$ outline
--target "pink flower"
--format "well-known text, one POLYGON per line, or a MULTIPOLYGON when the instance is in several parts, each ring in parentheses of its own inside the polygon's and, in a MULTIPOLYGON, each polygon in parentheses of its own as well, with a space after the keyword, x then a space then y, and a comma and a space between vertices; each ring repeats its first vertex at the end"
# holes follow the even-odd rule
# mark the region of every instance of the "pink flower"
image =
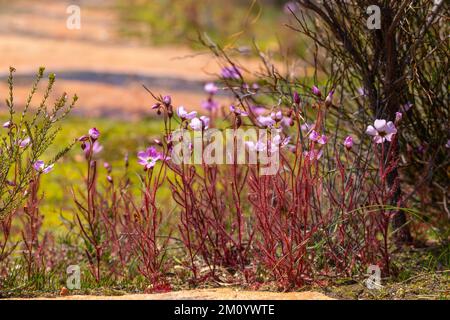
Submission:
POLYGON ((396 112, 395 122, 398 123, 402 120, 403 114, 400 112, 396 112))
POLYGON ((183 120, 190 120, 196 117, 197 113, 196 111, 188 112, 185 110, 184 106, 180 106, 179 108, 178 106, 177 112, 178 116, 183 120))
POLYGON ((217 93, 218 91, 218 87, 214 84, 216 83, 207 83, 206 85, 205 83, 204 89, 206 92, 212 95, 217 93))
POLYGON ((272 142, 272 148, 274 149, 280 147, 284 147, 288 145, 292 137, 288 136, 286 138, 282 139, 280 135, 277 134, 277 135, 273 137, 272 142))
POLYGON ((89 136, 85 135, 84 135, 79 138, 78 139, 79 142, 84 142, 89 140, 89 136))
POLYGON ((200 119, 202 121, 204 128, 204 129, 208 129, 210 122, 210 118, 206 116, 201 116, 200 119))
POLYGON ((206 110, 211 111, 217 109, 219 106, 217 102, 210 98, 211 99, 209 99, 202 101, 201 106, 206 110))
POLYGON ((274 125, 275 123, 275 121, 271 118, 273 117, 267 116, 259 116, 257 119, 260 124, 265 127, 270 127, 274 125))
POLYGON ((353 146, 353 138, 351 136, 347 136, 344 141, 344 145, 349 151, 353 146))
POLYGON ((170 106, 172 101, 171 98, 171 96, 167 95, 163 97, 163 102, 165 106, 170 106))
POLYGON ((305 123, 301 125, 301 130, 305 132, 309 131, 312 125, 310 124, 305 123))
POLYGON ((450 140, 448 140, 445 146, 446 148, 450 149, 450 140))
POLYGON ((254 114, 258 116, 263 115, 266 111, 267 110, 263 107, 259 106, 251 106, 251 109, 254 114))
POLYGON ((384 142, 387 141, 391 141, 393 136, 397 133, 397 129, 392 121, 387 122, 386 120, 378 119, 374 121, 374 126, 369 125, 367 128, 366 133, 374 137, 373 139, 375 143, 379 144, 384 142))
POLYGON ((299 105, 301 101, 300 96, 298 93, 299 92, 294 92, 293 95, 293 100, 295 104, 299 105))
POLYGON ((284 6, 283 10, 286 14, 290 14, 299 10, 299 4, 294 1, 288 1, 284 6))
POLYGON ((323 135, 319 138, 318 138, 317 142, 322 145, 325 145, 327 143, 328 139, 325 135, 323 135))
POLYGON ((318 150, 313 149, 310 151, 305 151, 303 155, 311 161, 315 160, 319 160, 322 156, 323 155, 323 151, 322 149, 318 150))
POLYGON ((320 136, 317 131, 313 130, 312 130, 309 136, 309 139, 316 142, 320 139, 320 136))
MULTIPOLYGON (((98 141, 95 141, 92 146, 92 154, 94 155, 99 153, 103 150, 103 146, 98 143, 98 141)), ((91 143, 89 142, 85 142, 84 145, 84 152, 87 158, 87 155, 88 157, 91 151, 91 143)))
POLYGON ((94 127, 89 130, 89 136, 90 136, 92 140, 97 140, 99 138, 100 134, 99 130, 98 129, 94 127))
POLYGON ((154 167, 157 161, 158 161, 164 158, 163 157, 161 153, 157 152, 156 148, 154 147, 150 147, 146 149, 148 150, 138 152, 138 163, 143 166, 146 170, 154 167))
POLYGON ((19 147, 24 148, 25 148, 30 144, 31 140, 28 136, 27 138, 20 140, 18 142, 19 147))
POLYGON ((359 89, 358 87, 358 91, 359 95, 364 97, 368 96, 368 92, 367 91, 364 87, 360 87, 359 89))
POLYGON ((272 153, 276 152, 280 149, 278 148, 283 148, 287 146, 289 143, 291 138, 288 136, 284 138, 283 138, 278 134, 274 136, 273 137, 271 141, 267 141, 266 139, 261 139, 255 142, 251 141, 249 141, 245 142, 245 144, 251 152, 252 151, 263 152, 267 150, 268 142, 270 142, 269 145, 269 149, 268 151, 272 153))
POLYGON ((46 174, 50 172, 53 169, 54 165, 55 164, 53 164, 46 166, 43 160, 37 160, 33 165, 33 167, 37 172, 46 174))
POLYGON ((283 120, 282 121, 283 125, 287 127, 295 125, 294 124, 294 122, 292 118, 288 117, 283 117, 283 120))
POLYGON ((237 108, 233 105, 231 105, 229 109, 231 109, 229 110, 235 114, 235 115, 240 116, 248 116, 248 113, 244 111, 239 108, 237 108))
POLYGON ((413 104, 409 102, 407 102, 407 103, 403 105, 400 107, 400 111, 405 112, 409 111, 413 106, 413 104))
POLYGON ((106 162, 105 161, 103 165, 104 167, 107 171, 109 174, 112 170, 112 167, 110 163, 106 162))
POLYGON ((312 93, 317 96, 320 97, 321 97, 322 94, 320 90, 317 86, 313 86, 312 89, 312 93))
POLYGON ((221 74, 222 77, 226 79, 240 79, 241 75, 239 69, 235 66, 229 66, 231 67, 226 67, 222 69, 221 74))
POLYGON ((2 126, 4 128, 8 129, 12 127, 12 122, 10 121, 5 122, 2 126))

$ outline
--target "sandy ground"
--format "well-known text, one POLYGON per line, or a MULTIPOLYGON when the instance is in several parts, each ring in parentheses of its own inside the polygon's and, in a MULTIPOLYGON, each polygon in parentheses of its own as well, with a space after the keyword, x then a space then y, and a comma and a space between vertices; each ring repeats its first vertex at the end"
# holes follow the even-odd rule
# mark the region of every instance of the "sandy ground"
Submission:
POLYGON ((305 291, 307 292, 300 292, 280 293, 256 291, 238 291, 234 289, 202 289, 200 290, 188 290, 157 294, 135 294, 120 296, 87 296, 79 295, 50 298, 39 298, 39 300, 123 300, 333 300, 333 299, 317 292, 305 291))

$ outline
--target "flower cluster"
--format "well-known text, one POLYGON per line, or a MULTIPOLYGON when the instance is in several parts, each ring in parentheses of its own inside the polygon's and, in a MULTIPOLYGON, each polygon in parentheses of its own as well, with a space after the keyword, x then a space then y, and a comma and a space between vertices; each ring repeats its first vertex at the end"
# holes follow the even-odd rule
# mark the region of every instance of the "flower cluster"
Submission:
POLYGON ((83 151, 85 155, 86 159, 87 159, 99 153, 103 150, 103 146, 98 142, 98 140, 100 136, 100 131, 96 128, 95 127, 90 129, 89 128, 88 135, 84 135, 77 139, 80 143, 81 141, 81 148, 83 151))
POLYGON ((193 130, 196 131, 200 131, 208 129, 210 122, 210 118, 206 116, 203 116, 197 117, 197 112, 195 111, 187 112, 184 107, 185 106, 180 106, 177 110, 178 115, 182 121, 188 123, 189 127, 193 130))
POLYGON ((231 67, 224 67, 221 72, 221 76, 225 79, 232 79, 236 80, 241 78, 241 73, 238 67, 234 66, 229 66, 231 67))

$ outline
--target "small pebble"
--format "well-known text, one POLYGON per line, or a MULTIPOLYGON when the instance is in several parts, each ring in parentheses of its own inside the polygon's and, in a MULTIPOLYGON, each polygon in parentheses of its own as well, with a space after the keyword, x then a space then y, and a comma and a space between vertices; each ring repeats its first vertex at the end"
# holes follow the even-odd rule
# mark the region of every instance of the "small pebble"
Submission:
POLYGON ((60 291, 60 296, 67 296, 69 294, 69 290, 65 287, 62 287, 60 291))

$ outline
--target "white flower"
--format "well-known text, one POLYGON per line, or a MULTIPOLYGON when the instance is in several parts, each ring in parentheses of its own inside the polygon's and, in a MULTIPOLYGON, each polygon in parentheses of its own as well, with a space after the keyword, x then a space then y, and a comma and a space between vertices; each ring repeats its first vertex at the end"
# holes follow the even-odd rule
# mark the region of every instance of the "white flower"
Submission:
POLYGON ((194 118, 190 121, 189 126, 195 131, 201 131, 202 129, 203 124, 202 124, 201 120, 197 118, 194 118))

